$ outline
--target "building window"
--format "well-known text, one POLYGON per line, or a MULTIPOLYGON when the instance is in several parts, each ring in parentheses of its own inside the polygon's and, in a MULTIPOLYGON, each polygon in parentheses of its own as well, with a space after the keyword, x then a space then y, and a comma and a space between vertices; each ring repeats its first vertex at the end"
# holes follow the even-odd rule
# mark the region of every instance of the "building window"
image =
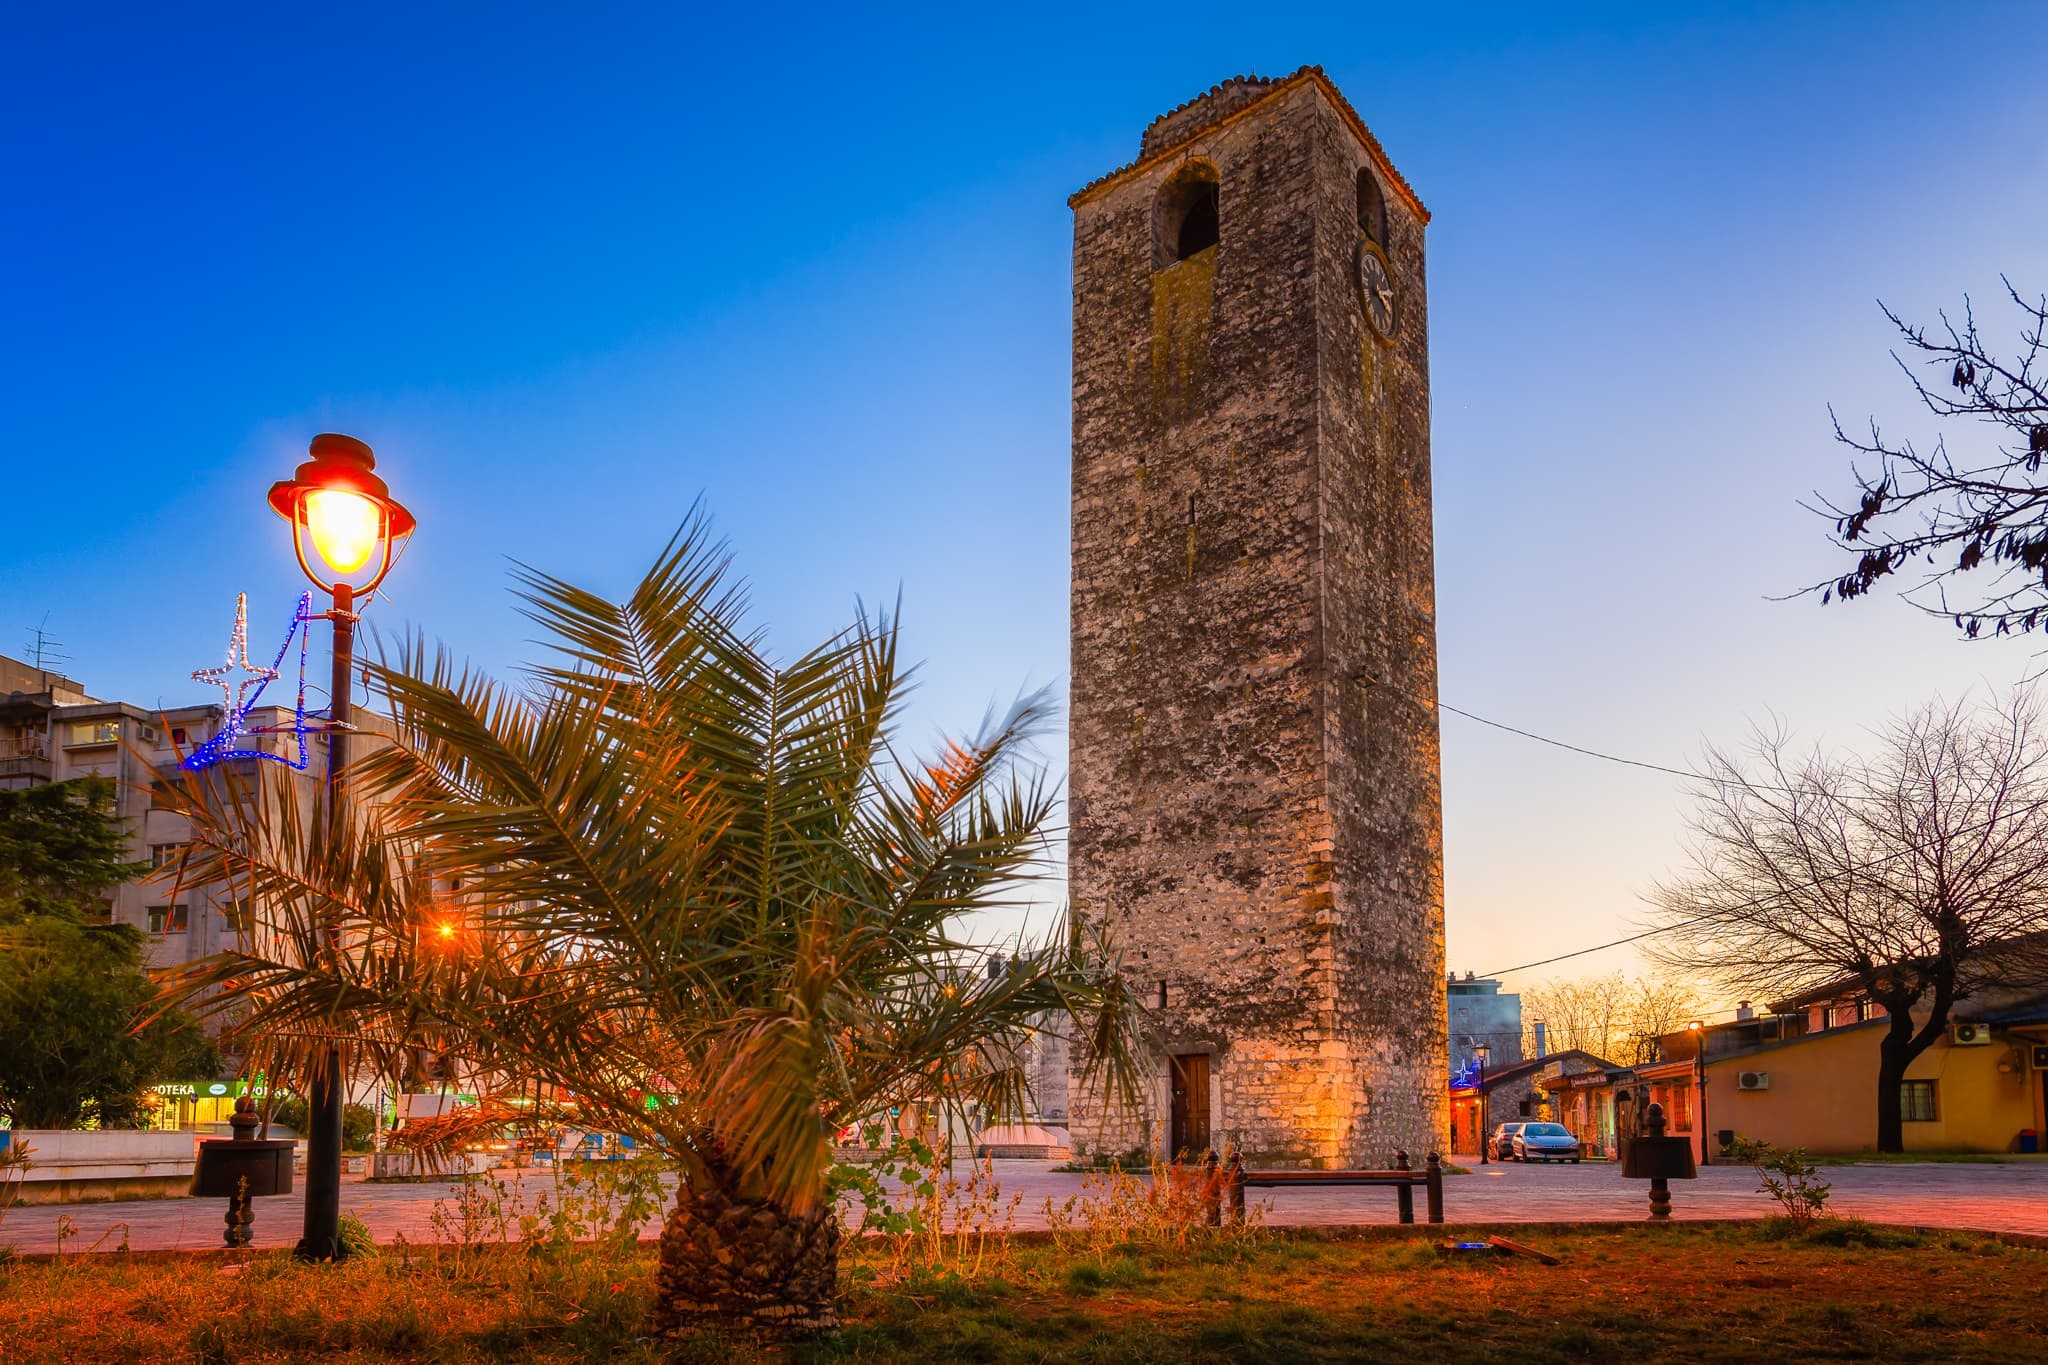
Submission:
POLYGON ((69 727, 68 746, 79 747, 118 743, 120 738, 120 725, 118 720, 74 722, 69 727))
POLYGON ((186 845, 182 843, 152 844, 150 850, 151 871, 160 870, 176 862, 186 845))
POLYGON ((1357 220, 1360 231, 1374 244, 1384 248, 1386 244, 1386 216, 1383 192, 1369 169, 1361 168, 1357 174, 1357 220))
POLYGON ((1220 242, 1219 185, 1216 169, 1198 161, 1183 168, 1160 191, 1154 205, 1154 269, 1172 266, 1216 245, 1220 242))
POLYGON ((186 932, 188 928, 188 907, 182 903, 166 906, 152 906, 148 908, 149 932, 154 935, 186 932))
POLYGON ((1525 1098, 1519 1101, 1518 1111, 1520 1116, 1525 1118, 1529 1117, 1532 1111, 1532 1099, 1525 1098))
POLYGON ((1901 1116, 1904 1121, 1921 1122, 1932 1122, 1937 1120, 1936 1093, 1936 1082, 1931 1080, 1906 1080, 1901 1083, 1901 1116))

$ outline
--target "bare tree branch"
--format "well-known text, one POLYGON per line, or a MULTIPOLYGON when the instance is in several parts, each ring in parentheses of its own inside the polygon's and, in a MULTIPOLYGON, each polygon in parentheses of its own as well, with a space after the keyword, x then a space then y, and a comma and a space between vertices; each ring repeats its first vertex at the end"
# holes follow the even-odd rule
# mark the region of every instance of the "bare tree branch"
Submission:
POLYGON ((1854 435, 1835 417, 1834 437, 1852 452, 1851 471, 1858 491, 1852 505, 1816 493, 1806 508, 1830 520, 1833 542, 1856 558, 1852 570, 1802 589, 1826 602, 1864 597, 1882 580, 1918 564, 1920 577, 1901 594, 1922 610, 1948 617, 1969 638, 2031 631, 2048 621, 2048 482, 2041 470, 2048 453, 2048 296, 2027 299, 2007 279, 2005 293, 2019 314, 2018 345, 2008 357, 1995 352, 1983 338, 1967 298, 1960 324, 1942 313, 1937 331, 1909 323, 1881 304, 1903 347, 1892 354, 1925 411, 1972 441, 1972 453, 1960 458, 1951 454, 1946 428, 1930 447, 1888 437, 1870 420, 1867 436, 1854 435), (1974 600, 1962 606, 1950 600, 1950 581, 1967 579, 1974 600))

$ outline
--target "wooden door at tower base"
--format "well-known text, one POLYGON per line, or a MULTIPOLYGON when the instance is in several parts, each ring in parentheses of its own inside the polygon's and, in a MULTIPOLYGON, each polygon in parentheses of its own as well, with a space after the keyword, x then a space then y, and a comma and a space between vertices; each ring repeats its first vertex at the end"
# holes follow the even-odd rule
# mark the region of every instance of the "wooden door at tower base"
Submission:
POLYGON ((1210 1058, 1206 1053, 1173 1056, 1170 1061, 1171 1103, 1168 1157, 1198 1159, 1210 1149, 1210 1058))

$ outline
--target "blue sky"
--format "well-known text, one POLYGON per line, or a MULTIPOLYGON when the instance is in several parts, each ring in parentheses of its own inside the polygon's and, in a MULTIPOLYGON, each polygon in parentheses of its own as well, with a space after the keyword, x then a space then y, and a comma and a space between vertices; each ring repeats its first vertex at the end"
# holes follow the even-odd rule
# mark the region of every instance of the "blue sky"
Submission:
MULTIPOLYGON (((1066 675, 1070 190, 1131 157, 1146 121, 1228 75, 1323 64, 1428 203, 1443 700, 1578 743, 1677 765, 1770 714, 1830 744, 1936 692, 2009 683, 2037 662, 2020 644, 1966 645, 1889 599, 1838 609, 1766 601, 1833 565, 1798 496, 1845 480, 1826 405, 1917 431, 1875 299, 1919 317, 2015 282, 2048 289, 2048 140, 2035 75, 2005 54, 2043 51, 2048 15, 2040 6, 1579 6, 1570 13, 1351 5, 1267 10, 1190 6, 911 12, 475 6, 309 16, 258 6, 18 9, 1 44, 0 422, 16 510, 0 548, 0 651, 45 619, 96 694, 166 704, 203 698, 188 672, 215 658, 243 589, 260 646, 300 591, 284 537, 260 497, 321 429, 364 437, 423 525, 376 616, 386 629, 412 621, 499 670, 530 655, 503 586, 508 555, 599 588, 623 588, 702 494, 736 553, 775 641, 806 643, 902 590, 910 655, 927 660, 910 732, 971 726, 988 702, 1066 675)), ((1686 804, 1681 783, 1549 750, 1444 717, 1450 960, 1484 972, 1630 932, 1644 887, 1678 863, 1686 804)), ((1629 965, 1624 949, 1561 970, 1629 965)))

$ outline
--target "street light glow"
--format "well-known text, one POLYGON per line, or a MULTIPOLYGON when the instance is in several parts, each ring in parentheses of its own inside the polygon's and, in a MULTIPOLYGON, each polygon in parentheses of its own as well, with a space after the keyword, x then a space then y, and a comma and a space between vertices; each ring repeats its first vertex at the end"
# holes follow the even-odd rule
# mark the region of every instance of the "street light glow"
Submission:
POLYGON ((367 600, 392 566, 393 543, 410 535, 417 523, 411 512, 390 496, 386 482, 375 473, 375 455, 367 444, 339 433, 323 433, 309 443, 309 459, 297 467, 295 478, 273 484, 268 495, 269 506, 292 525, 294 549, 302 570, 322 591, 349 595, 349 602, 337 597, 339 610, 352 610, 352 598, 367 600), (324 565, 332 583, 316 568, 314 557, 324 565), (315 555, 309 559, 306 543, 310 538, 315 555), (368 569, 363 582, 349 581, 368 569))
POLYGON ((371 500, 349 489, 327 488, 308 491, 303 498, 307 525, 321 558, 339 575, 351 575, 363 567, 377 550, 383 535, 383 511, 371 500))

